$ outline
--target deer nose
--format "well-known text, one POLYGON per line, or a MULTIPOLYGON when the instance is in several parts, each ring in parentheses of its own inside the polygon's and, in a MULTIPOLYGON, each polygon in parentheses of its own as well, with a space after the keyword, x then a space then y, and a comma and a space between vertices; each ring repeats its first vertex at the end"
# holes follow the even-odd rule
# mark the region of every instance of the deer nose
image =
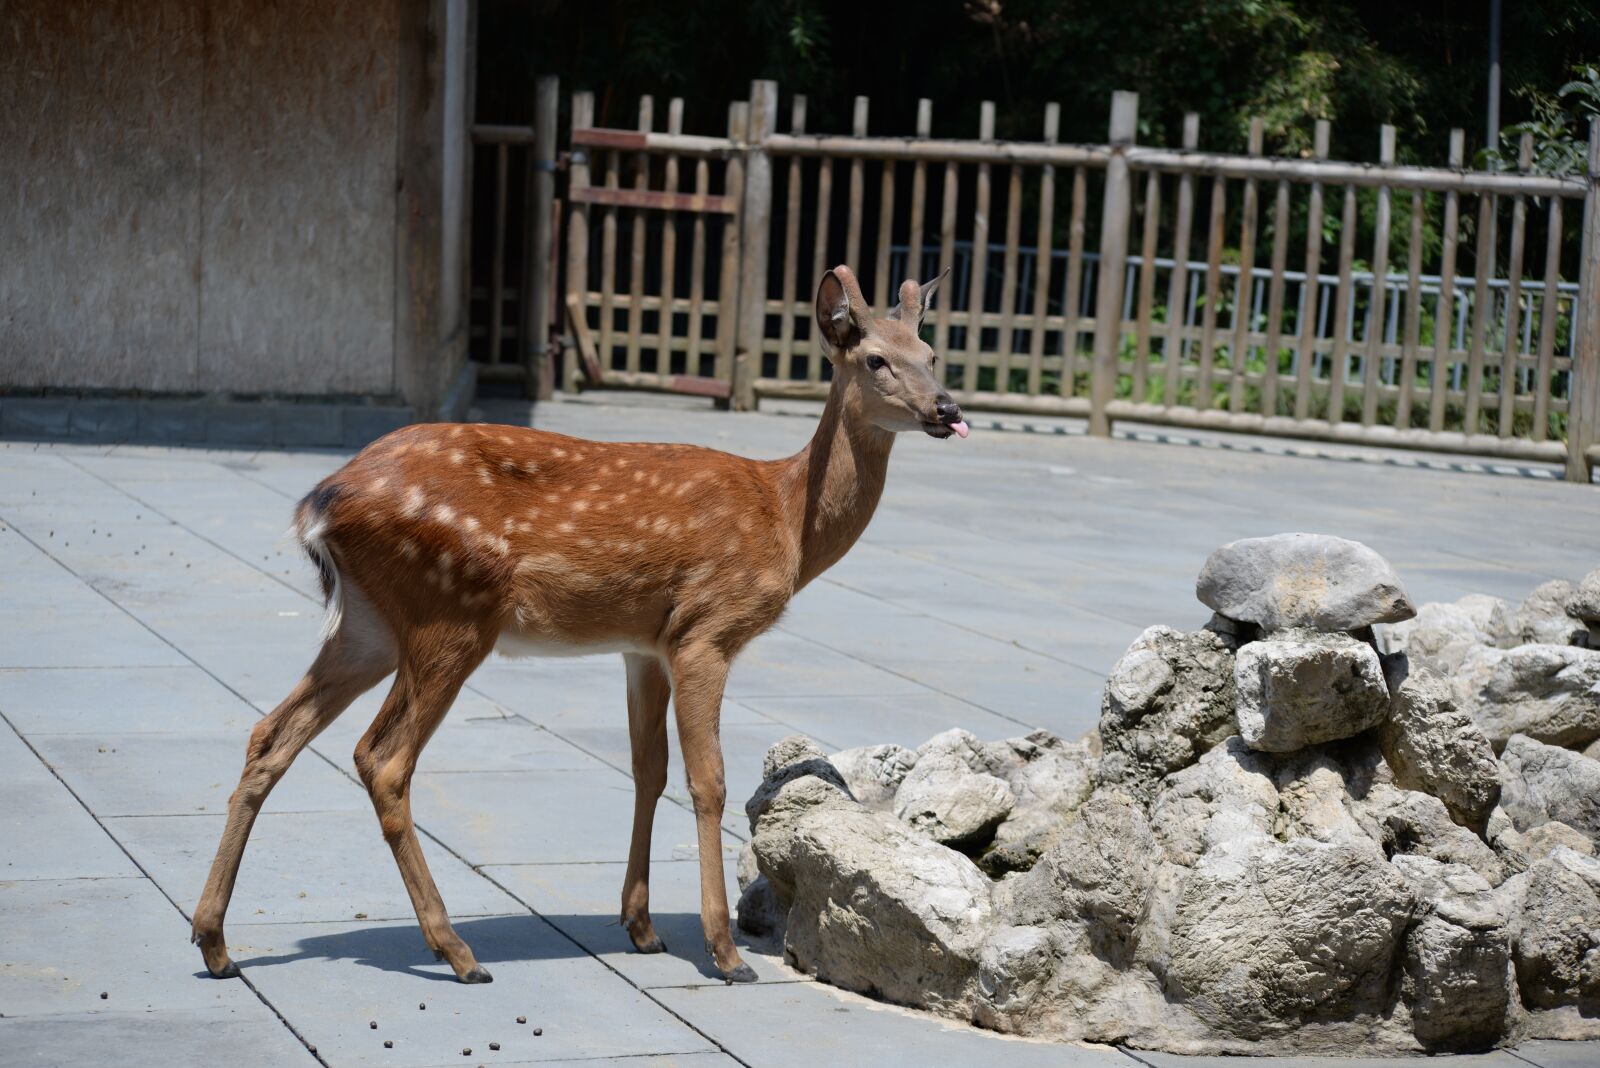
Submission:
POLYGON ((936 414, 938 422, 948 425, 962 420, 962 410, 948 395, 940 395, 936 401, 936 414))

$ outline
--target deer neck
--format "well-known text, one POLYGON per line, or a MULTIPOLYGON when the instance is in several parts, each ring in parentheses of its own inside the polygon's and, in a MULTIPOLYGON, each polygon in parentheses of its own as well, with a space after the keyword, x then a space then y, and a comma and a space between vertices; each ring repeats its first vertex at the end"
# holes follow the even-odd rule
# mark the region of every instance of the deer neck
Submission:
POLYGON ((868 525, 881 496, 894 434, 869 423, 861 412, 860 399, 855 387, 835 377, 814 437, 802 451, 784 462, 782 484, 787 514, 800 549, 800 569, 796 589, 804 586, 844 555, 868 525))

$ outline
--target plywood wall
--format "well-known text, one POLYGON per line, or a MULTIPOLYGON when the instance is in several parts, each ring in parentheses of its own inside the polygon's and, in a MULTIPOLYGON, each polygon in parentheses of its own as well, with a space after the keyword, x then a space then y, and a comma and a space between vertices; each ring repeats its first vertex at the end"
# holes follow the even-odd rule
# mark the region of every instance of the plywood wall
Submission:
POLYGON ((0 315, 0 385, 290 394, 387 393, 395 390, 395 209, 398 1, 346 6, 306 0, 11 0, 0 40, 0 315))

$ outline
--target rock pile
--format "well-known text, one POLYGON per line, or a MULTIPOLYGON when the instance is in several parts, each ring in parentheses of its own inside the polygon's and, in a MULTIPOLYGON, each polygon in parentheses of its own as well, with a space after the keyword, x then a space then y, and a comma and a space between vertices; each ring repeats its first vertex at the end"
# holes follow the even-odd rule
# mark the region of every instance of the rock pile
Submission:
POLYGON ((1545 584, 1518 607, 1486 597, 1414 609, 1390 566, 1364 545, 1325 536, 1289 534, 1228 544, 1206 561, 1196 593, 1216 615, 1198 632, 1150 627, 1110 671, 1097 730, 1076 743, 1042 732, 991 743, 952 729, 911 750, 888 744, 829 755, 799 736, 769 750, 763 784, 747 805, 753 839, 741 864, 740 926, 779 937, 793 966, 840 986, 1009 1032, 1188 1053, 1421 1052, 1476 1050, 1531 1037, 1600 1036, 1600 654, 1600 570, 1575 584, 1545 584))

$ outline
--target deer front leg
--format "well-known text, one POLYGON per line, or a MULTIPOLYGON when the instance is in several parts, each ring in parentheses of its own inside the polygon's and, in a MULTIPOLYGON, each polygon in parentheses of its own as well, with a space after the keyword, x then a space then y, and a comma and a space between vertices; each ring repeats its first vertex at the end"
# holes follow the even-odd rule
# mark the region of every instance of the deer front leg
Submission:
POLYGON ((701 884, 701 917, 707 949, 724 977, 731 982, 754 982, 758 977, 739 955, 731 935, 721 845, 721 825, 726 795, 720 737, 720 707, 729 667, 728 657, 710 645, 688 645, 678 650, 671 663, 679 735, 696 820, 701 884))
POLYGON ((649 911, 648 881, 653 820, 658 800, 666 785, 668 753, 666 731, 666 717, 671 686, 661 662, 653 657, 625 653, 632 766, 635 788, 635 804, 632 836, 621 904, 621 922, 636 949, 642 953, 659 953, 666 948, 654 930, 649 911))

